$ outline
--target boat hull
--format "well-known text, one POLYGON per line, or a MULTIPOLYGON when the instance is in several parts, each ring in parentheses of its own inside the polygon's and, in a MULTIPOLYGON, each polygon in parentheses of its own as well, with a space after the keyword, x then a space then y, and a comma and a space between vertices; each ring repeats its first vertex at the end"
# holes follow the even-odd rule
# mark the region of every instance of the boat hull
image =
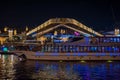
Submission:
POLYGON ((27 59, 34 60, 120 60, 120 53, 47 53, 39 52, 25 51, 22 51, 18 52, 14 52, 18 55, 24 54, 25 55, 27 59))

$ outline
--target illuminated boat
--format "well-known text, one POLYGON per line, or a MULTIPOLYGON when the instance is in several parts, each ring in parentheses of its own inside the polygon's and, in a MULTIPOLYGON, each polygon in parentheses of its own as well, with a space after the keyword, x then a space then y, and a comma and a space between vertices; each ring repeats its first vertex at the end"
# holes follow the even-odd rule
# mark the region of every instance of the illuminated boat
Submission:
MULTIPOLYGON (((27 59, 40 60, 120 60, 120 37, 118 36, 119 34, 119 29, 115 29, 115 34, 113 35, 104 35, 95 31, 74 19, 66 18, 58 18, 56 19, 51 19, 47 21, 39 26, 28 32, 26 35, 34 40, 28 40, 21 44, 14 45, 15 49, 13 50, 9 49, 10 52, 14 52, 15 54, 19 56, 23 54, 25 55, 27 59), (36 40, 39 42, 35 43, 35 41, 36 40)), ((8 43, 9 45, 11 44, 9 43, 8 43)))
POLYGON ((120 60, 120 37, 96 37, 88 38, 90 37, 86 37, 78 41, 74 42, 57 43, 53 44, 54 43, 50 44, 51 43, 43 45, 31 44, 31 43, 26 45, 26 44, 19 46, 21 45, 17 46, 14 46, 14 49, 10 48, 10 45, 9 48, 9 52, 15 53, 15 54, 19 56, 24 54, 25 55, 27 59, 38 60, 120 60))

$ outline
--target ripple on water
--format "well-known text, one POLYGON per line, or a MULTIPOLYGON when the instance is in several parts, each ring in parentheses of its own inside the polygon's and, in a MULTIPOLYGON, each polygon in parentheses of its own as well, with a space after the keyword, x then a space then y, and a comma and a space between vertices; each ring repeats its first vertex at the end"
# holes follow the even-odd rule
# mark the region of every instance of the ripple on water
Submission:
POLYGON ((115 61, 111 63, 103 62, 88 62, 84 63, 78 62, 58 62, 40 61, 36 61, 28 60, 25 62, 19 62, 17 58, 17 57, 9 55, 1 55, 0 60, 0 80, 47 80, 45 79, 50 80, 119 80, 120 72, 120 62, 117 62, 115 61))

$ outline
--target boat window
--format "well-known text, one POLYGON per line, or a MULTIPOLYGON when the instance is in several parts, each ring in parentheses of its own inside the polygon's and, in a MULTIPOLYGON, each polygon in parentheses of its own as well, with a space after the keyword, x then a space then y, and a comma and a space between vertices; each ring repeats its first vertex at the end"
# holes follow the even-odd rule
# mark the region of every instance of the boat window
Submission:
POLYGON ((114 38, 114 42, 116 42, 116 38, 114 38))

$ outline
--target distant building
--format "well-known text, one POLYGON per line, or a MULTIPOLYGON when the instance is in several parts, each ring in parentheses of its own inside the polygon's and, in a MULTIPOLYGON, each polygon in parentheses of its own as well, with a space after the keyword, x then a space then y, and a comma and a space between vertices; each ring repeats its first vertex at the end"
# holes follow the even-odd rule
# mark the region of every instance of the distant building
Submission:
POLYGON ((7 35, 1 35, 0 33, 0 43, 1 45, 5 42, 8 37, 7 35))

